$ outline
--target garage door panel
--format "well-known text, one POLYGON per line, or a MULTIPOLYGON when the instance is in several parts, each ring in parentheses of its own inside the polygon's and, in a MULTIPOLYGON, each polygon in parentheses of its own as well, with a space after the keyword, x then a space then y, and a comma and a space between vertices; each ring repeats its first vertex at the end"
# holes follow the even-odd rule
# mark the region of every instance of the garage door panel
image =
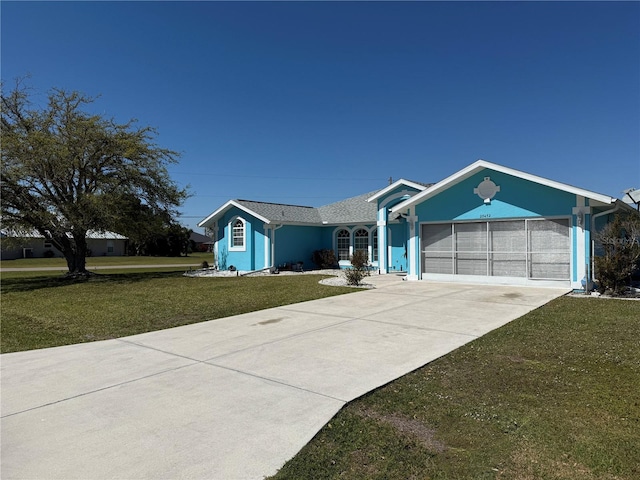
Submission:
POLYGON ((493 252, 491 256, 490 274, 493 276, 520 277, 526 277, 527 270, 526 267, 526 253, 499 253, 493 252))
POLYGON ((458 252, 456 259, 456 274, 463 275, 487 275, 487 257, 486 252, 458 252))
POLYGON ((426 253, 424 261, 425 261, 424 270, 432 273, 445 274, 453 274, 453 264, 450 252, 446 254, 426 253))

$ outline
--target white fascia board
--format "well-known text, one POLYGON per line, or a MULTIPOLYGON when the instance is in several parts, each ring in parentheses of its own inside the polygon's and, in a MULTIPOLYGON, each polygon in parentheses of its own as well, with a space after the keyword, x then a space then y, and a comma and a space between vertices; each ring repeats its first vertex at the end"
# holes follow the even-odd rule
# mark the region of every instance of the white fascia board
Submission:
POLYGON ((215 211, 203 220, 198 223, 198 227, 205 227, 214 221, 226 211, 232 207, 236 207, 243 211, 267 224, 271 223, 269 220, 244 206, 233 200, 230 200, 215 211))
POLYGON ((489 169, 503 173, 526 180, 587 198, 609 205, 617 200, 612 197, 593 192, 517 170, 482 160, 479 160, 459 171, 412 197, 392 208, 391 211, 396 212, 407 208, 431 197, 473 175, 483 169, 489 169))
POLYGON ((397 181, 386 187, 367 199, 368 202, 372 202, 377 200, 377 199, 401 185, 408 186, 417 189, 421 191, 425 190, 428 187, 403 179, 397 181))

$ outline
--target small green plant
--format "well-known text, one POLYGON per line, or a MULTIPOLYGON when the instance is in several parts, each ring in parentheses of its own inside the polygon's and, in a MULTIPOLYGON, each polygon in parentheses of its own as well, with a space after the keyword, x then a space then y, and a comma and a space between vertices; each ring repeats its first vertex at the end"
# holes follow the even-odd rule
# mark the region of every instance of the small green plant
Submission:
POLYGON ((202 262, 201 267, 203 269, 207 269, 209 268, 209 264, 206 260, 202 262))
POLYGON ((368 262, 368 255, 366 251, 362 250, 356 250, 350 259, 351 263, 351 268, 345 270, 345 277, 348 285, 359 286, 365 277, 370 275, 370 272, 368 262))

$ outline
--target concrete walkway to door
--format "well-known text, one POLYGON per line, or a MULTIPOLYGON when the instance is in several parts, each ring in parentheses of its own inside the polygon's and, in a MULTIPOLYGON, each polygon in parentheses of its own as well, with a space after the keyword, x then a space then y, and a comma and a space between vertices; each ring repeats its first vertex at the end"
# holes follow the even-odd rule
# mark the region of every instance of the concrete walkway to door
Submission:
POLYGON ((516 318, 567 292, 559 289, 408 282, 395 275, 370 277, 376 289, 255 312, 228 318, 107 341, 1 355, 1 475, 2 479, 259 479, 272 474, 300 450, 345 403, 395 379, 516 318))

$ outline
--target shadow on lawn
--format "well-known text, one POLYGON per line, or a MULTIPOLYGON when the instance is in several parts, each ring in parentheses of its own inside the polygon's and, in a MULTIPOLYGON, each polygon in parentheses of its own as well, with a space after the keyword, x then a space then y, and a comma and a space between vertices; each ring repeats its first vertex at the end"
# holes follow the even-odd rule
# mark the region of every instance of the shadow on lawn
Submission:
POLYGON ((49 288, 54 288, 83 283, 98 283, 119 284, 132 283, 154 279, 178 277, 182 276, 184 272, 178 271, 170 272, 143 272, 127 273, 107 274, 93 273, 87 277, 69 277, 65 275, 49 276, 41 276, 17 278, 10 278, 2 279, 0 289, 0 293, 23 292, 34 291, 49 288))

